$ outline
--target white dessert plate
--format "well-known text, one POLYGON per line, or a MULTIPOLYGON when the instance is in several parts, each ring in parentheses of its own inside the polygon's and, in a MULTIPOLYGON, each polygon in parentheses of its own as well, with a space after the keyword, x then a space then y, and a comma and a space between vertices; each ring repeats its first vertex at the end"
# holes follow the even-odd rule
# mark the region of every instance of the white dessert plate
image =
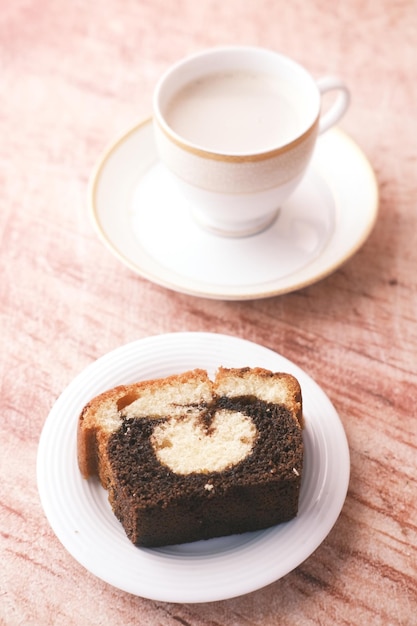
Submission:
POLYGON ((236 238, 224 237, 208 232, 193 219, 193 207, 184 199, 171 176, 158 159, 150 119, 126 133, 104 153, 91 177, 89 189, 89 210, 99 237, 117 258, 139 275, 168 288, 195 296, 228 300, 241 300, 269 297, 302 288, 327 276, 353 255, 366 240, 376 220, 378 208, 378 189, 374 173, 365 156, 350 137, 338 129, 332 129, 319 138, 309 170, 298 189, 281 209, 277 220, 266 231, 250 237, 236 238))
POLYGON ((197 603, 226 599, 254 591, 284 576, 304 561, 323 541, 337 520, 346 497, 350 471, 349 450, 343 427, 334 407, 324 392, 304 371, 282 356, 260 345, 235 337, 210 333, 175 333, 145 338, 125 345, 98 359, 76 377, 57 400, 46 421, 40 439, 37 461, 37 479, 41 501, 50 525, 68 552, 90 572, 113 586, 136 595, 160 601, 197 603), (168 375, 197 367, 204 368, 212 375, 220 364, 227 367, 258 366, 294 374, 302 387, 305 422, 304 440, 305 460, 298 516, 291 521, 262 531, 155 549, 136 548, 128 539, 121 525, 113 514, 107 499, 107 493, 95 479, 83 480, 77 465, 76 435, 78 417, 84 405, 95 395, 118 384, 168 375))

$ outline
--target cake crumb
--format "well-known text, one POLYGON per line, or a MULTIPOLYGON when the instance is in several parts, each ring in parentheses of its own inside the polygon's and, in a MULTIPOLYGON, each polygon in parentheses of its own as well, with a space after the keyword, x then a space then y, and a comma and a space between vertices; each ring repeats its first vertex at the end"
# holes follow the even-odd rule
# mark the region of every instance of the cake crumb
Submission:
POLYGON ((214 489, 214 485, 211 483, 207 483, 204 485, 204 489, 210 492, 211 491, 214 489))
POLYGON ((293 468, 293 473, 297 476, 299 476, 299 473, 296 468, 293 468))

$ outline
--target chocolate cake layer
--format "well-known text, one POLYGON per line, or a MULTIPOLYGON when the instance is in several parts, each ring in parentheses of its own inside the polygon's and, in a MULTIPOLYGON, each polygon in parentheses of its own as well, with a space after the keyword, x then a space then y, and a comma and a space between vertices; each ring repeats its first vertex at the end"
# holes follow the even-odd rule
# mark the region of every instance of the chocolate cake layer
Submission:
POLYGON ((243 460, 219 472, 195 472, 179 475, 158 460, 151 438, 156 427, 167 418, 123 418, 121 427, 109 437, 107 452, 112 472, 112 480, 108 487, 110 501, 116 515, 123 525, 128 536, 135 545, 154 546, 179 543, 265 528, 291 519, 297 514, 303 455, 302 433, 292 414, 285 406, 269 403, 250 396, 220 397, 210 406, 201 407, 199 418, 207 437, 213 436, 212 423, 216 411, 223 410, 242 413, 252 420, 257 432, 251 451, 243 460))

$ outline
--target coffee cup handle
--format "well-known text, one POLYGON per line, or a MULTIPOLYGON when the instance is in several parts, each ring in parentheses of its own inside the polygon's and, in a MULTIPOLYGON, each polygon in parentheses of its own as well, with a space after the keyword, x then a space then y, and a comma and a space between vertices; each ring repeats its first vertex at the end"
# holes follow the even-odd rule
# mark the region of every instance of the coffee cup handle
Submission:
POLYGON ((344 115, 350 103, 350 93, 346 85, 339 79, 335 77, 322 77, 316 81, 320 92, 322 95, 326 92, 336 90, 339 92, 336 100, 328 111, 321 116, 319 122, 319 134, 323 133, 338 122, 344 115))

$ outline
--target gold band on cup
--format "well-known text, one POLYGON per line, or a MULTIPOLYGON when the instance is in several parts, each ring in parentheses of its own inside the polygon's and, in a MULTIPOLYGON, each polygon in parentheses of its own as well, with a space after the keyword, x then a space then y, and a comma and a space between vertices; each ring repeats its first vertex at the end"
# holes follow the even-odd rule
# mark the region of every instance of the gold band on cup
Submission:
POLYGON ((252 154, 232 155, 218 153, 202 149, 184 142, 175 134, 170 132, 161 122, 157 117, 155 119, 160 129, 168 139, 174 143, 177 147, 202 158, 209 159, 217 161, 235 163, 256 162, 266 160, 288 152, 309 138, 312 134, 316 134, 319 123, 320 112, 311 126, 301 135, 292 141, 278 148, 264 152, 252 154))

